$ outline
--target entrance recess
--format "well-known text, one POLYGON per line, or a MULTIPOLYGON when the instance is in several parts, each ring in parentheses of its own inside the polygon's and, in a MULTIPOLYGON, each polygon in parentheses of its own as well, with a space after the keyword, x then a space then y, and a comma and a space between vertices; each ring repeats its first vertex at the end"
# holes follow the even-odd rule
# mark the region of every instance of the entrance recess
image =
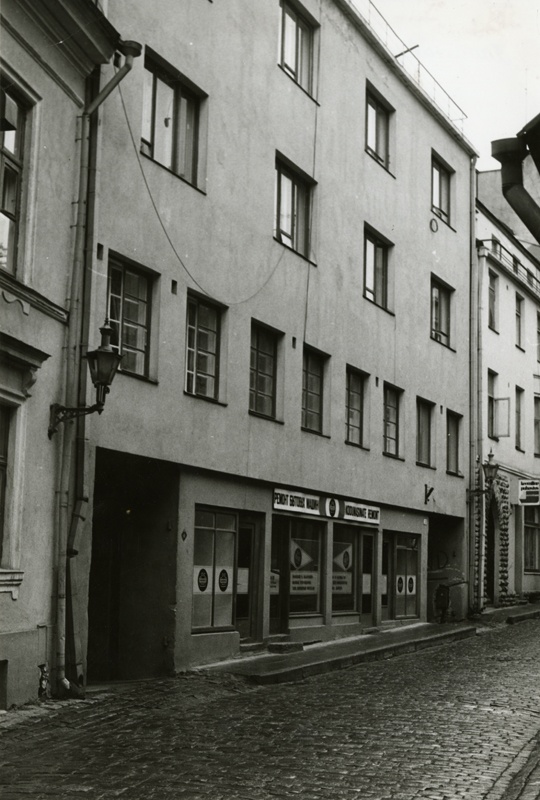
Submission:
POLYGON ((418 556, 419 536, 389 532, 383 532, 383 550, 381 604, 382 619, 416 618, 418 614, 418 573, 419 569, 418 556))
POLYGON ((178 474, 172 466, 159 461, 98 449, 96 456, 92 550, 89 588, 88 675, 90 681, 140 678, 169 673, 173 667, 176 555, 176 541, 178 498, 178 474))

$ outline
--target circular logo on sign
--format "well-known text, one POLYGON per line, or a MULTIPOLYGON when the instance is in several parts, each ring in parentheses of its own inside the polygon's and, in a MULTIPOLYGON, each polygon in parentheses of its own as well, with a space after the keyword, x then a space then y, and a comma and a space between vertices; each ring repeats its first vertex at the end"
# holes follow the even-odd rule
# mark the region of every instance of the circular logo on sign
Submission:
POLYGON ((414 589, 414 581, 413 577, 409 577, 408 582, 408 589, 409 593, 412 593, 414 589))
POLYGON ((397 589, 399 593, 403 592, 404 586, 404 581, 403 577, 399 577, 397 581, 397 589))
POLYGON ((197 580, 199 591, 203 592, 207 589, 208 585, 208 574, 205 568, 200 569, 197 580))
POLYGON ((222 569, 219 575, 218 582, 219 587, 222 592, 225 592, 228 586, 229 580, 228 574, 226 570, 222 569))
POLYGON ((294 558, 293 556, 294 565, 297 569, 301 566, 302 560, 302 553, 301 548, 297 547, 294 552, 294 558))
POLYGON ((343 563, 344 569, 348 569, 350 565, 350 556, 348 551, 346 550, 343 554, 343 563))
POLYGON ((329 516, 334 517, 336 513, 336 503, 335 499, 331 498, 329 502, 329 516))

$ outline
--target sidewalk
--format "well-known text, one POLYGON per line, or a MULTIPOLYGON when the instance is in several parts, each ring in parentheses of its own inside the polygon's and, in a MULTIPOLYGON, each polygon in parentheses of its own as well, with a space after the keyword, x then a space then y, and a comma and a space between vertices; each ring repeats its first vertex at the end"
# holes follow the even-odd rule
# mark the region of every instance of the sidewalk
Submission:
POLYGON ((456 623, 420 623, 381 630, 359 636, 322 643, 309 644, 297 652, 244 654, 232 659, 201 666, 197 671, 221 672, 233 674, 259 684, 272 684, 302 680, 310 676, 334 670, 345 669, 360 663, 384 659, 397 655, 405 654, 474 636, 492 626, 507 623, 511 624, 529 619, 540 618, 540 605, 528 604, 487 610, 470 622, 456 623))

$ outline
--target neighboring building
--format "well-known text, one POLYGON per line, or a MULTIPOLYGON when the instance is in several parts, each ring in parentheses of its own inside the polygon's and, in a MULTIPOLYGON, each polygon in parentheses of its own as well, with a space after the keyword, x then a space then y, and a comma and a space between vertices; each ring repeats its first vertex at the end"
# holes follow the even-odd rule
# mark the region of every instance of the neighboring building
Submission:
POLYGON ((500 173, 479 173, 476 228, 478 257, 479 305, 477 351, 478 444, 479 462, 491 452, 500 469, 485 501, 479 496, 474 497, 477 514, 476 535, 471 537, 474 572, 471 578, 477 608, 487 605, 507 605, 524 596, 540 592, 540 535, 539 498, 535 488, 539 479, 540 437, 540 263, 531 253, 530 234, 517 225, 526 242, 519 241, 510 226, 515 224, 516 216, 502 198, 500 173), (490 211, 493 204, 504 221, 490 211), (498 181, 494 186, 493 175, 497 175, 498 181))
MULTIPOLYGON (((469 532, 465 498, 469 479, 469 273, 473 239, 474 149, 404 67, 411 54, 395 58, 404 47, 378 15, 367 19, 349 0, 184 1, 144 3, 117 0, 109 6, 110 27, 86 26, 103 34, 100 51, 72 76, 59 44, 67 36, 51 28, 46 43, 57 61, 45 69, 42 43, 27 17, 13 17, 6 60, 17 64, 21 87, 36 85, 36 105, 51 123, 27 141, 43 179, 26 192, 33 239, 22 263, 31 266, 26 294, 42 293, 55 312, 24 312, 26 297, 9 305, 8 335, 28 344, 37 362, 49 355, 31 401, 19 401, 27 437, 0 454, 11 478, 4 513, 6 529, 20 503, 18 558, 10 565, 25 570, 18 601, 9 599, 10 614, 26 614, 29 637, 43 624, 38 654, 0 655, 11 676, 24 657, 27 677, 45 657, 52 660, 57 684, 66 673, 71 683, 157 675, 237 655, 244 645, 283 636, 302 643, 356 635, 377 626, 462 618, 468 613, 469 532), (82 109, 85 79, 95 62, 103 65, 99 88, 116 80, 111 58, 114 48, 128 56, 114 29, 144 44, 144 54, 91 116, 87 212, 74 244, 70 236, 71 204, 77 197, 78 154, 74 124, 82 109), (105 316, 113 328, 113 345, 124 357, 103 414, 62 421, 50 443, 45 436, 50 402, 72 406, 94 402, 81 355, 96 344, 105 316), (76 311, 64 339, 73 264, 77 288, 76 311), (70 356, 63 385, 63 347, 70 356)), ((31 13, 47 15, 63 3, 44 0, 31 13)), ((22 6, 5 0, 6 17, 22 6)), ((2 281, 20 285, 4 268, 2 281)), ((414 74, 431 80, 414 61, 414 74)), ((88 2, 72 4, 89 14, 88 2)))
MULTIPOLYGON (((65 402, 65 369, 74 302, 71 274, 74 261, 74 222, 77 208, 80 153, 80 118, 90 77, 96 66, 112 58, 119 38, 113 27, 89 0, 2 0, 2 55, 0 63, 0 167, 2 204, 0 208, 0 709, 36 696, 41 675, 39 665, 49 665, 58 649, 55 635, 61 590, 58 583, 58 516, 67 498, 60 481, 58 446, 48 440, 49 406, 54 402, 65 402)), ((46 690, 46 666, 43 666, 43 686, 46 690)))
POLYGON ((280 635, 302 642, 352 636, 375 626, 441 618, 446 611, 437 586, 452 584, 450 616, 462 619, 468 608, 466 577, 468 550, 465 492, 469 468, 469 273, 473 149, 402 68, 372 28, 350 2, 272 2, 187 0, 174 6, 162 0, 153 4, 118 2, 109 5, 111 23, 145 45, 129 79, 102 107, 103 135, 92 249, 93 291, 89 343, 95 340, 104 315, 109 314, 124 361, 102 416, 87 419, 90 507, 78 550, 78 613, 87 647, 88 679, 132 678, 236 656, 242 644, 280 635))

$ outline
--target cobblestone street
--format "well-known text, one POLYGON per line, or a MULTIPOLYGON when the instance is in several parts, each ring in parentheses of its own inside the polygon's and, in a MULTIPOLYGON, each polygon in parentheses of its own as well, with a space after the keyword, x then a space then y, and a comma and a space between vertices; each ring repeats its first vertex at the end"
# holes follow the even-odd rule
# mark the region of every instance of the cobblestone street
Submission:
POLYGON ((255 688, 234 677, 191 673, 178 678, 133 684, 114 691, 91 692, 87 699, 30 706, 12 711, 0 718, 0 797, 4 800, 19 798, 124 798, 128 799, 251 800, 300 797, 327 800, 385 800, 442 799, 501 800, 533 751, 540 728, 540 620, 531 620, 517 625, 494 627, 471 639, 315 677, 302 683, 255 688))

